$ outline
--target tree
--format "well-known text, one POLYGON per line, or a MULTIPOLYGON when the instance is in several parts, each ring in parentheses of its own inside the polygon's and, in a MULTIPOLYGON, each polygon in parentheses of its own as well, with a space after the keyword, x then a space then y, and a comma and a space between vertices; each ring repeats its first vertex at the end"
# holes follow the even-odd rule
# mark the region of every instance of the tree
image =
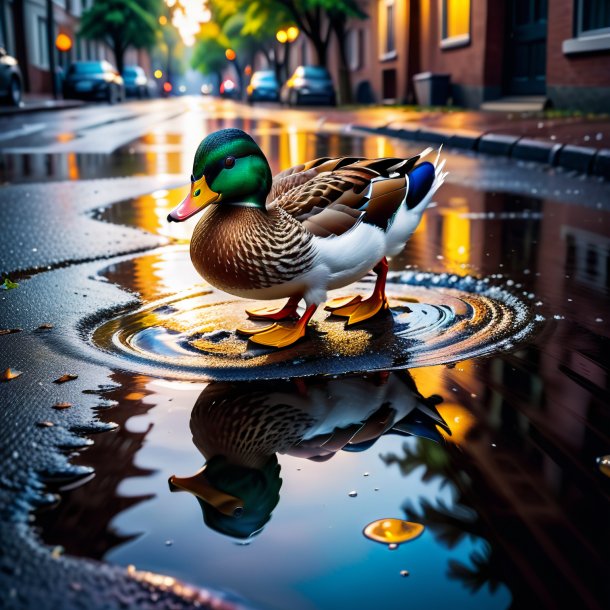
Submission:
POLYGON ((95 0, 91 7, 84 12, 81 19, 80 35, 86 38, 106 42, 113 51, 118 71, 122 73, 124 68, 124 55, 129 46, 137 48, 151 48, 155 43, 159 27, 158 20, 161 8, 159 0, 95 0))
POLYGON ((347 36, 347 23, 349 18, 366 19, 367 15, 362 11, 357 0, 257 0, 253 2, 246 0, 236 0, 242 6, 248 6, 249 23, 246 30, 255 35, 259 29, 267 28, 271 18, 275 15, 283 14, 285 19, 294 22, 301 31, 311 42, 315 50, 317 62, 320 66, 327 67, 329 46, 332 34, 335 34, 339 49, 339 91, 342 102, 349 102, 351 98, 351 82, 346 48, 347 36))
POLYGON ((348 18, 366 19, 368 17, 360 8, 355 0, 346 0, 344 10, 338 10, 333 6, 328 12, 331 28, 335 34, 339 51, 339 95, 342 103, 352 103, 352 92, 351 73, 348 61, 347 44, 347 26, 348 18))
POLYGON ((226 49, 229 48, 229 42, 222 32, 219 25, 215 22, 210 22, 202 25, 194 50, 191 61, 191 66, 204 74, 215 74, 219 83, 222 81, 222 70, 227 64, 227 60, 225 54, 226 49))

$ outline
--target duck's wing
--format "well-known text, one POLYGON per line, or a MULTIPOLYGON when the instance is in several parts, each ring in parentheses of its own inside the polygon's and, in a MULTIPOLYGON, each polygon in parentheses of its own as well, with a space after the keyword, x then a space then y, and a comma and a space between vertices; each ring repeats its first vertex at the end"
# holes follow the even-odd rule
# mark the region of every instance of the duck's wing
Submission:
POLYGON ((385 229, 402 202, 406 200, 409 187, 408 173, 414 168, 421 157, 429 151, 406 160, 397 158, 365 159, 344 158, 340 159, 323 159, 312 162, 313 166, 285 175, 281 180, 286 181, 293 177, 295 183, 275 197, 268 207, 277 206, 301 222, 308 231, 320 237, 342 234, 350 229, 361 219, 385 229))
POLYGON ((338 158, 322 157, 289 168, 279 173, 273 177, 272 186, 270 192, 267 197, 267 203, 274 201, 292 189, 305 183, 311 180, 324 171, 332 171, 332 169, 344 166, 362 160, 360 157, 342 157, 338 158))

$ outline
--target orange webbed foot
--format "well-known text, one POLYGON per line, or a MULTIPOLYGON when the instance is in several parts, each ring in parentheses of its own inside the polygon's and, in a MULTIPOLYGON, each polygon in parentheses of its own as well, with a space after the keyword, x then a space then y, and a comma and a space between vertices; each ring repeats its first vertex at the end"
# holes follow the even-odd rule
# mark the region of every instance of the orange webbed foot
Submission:
POLYGON ((291 297, 283 307, 264 307, 246 310, 246 314, 252 319, 257 320, 273 320, 298 319, 298 304, 302 297, 291 297))
POLYGON ((346 325, 349 326, 369 319, 376 315, 381 311, 390 308, 385 294, 379 294, 375 292, 372 296, 355 304, 344 307, 333 311, 333 315, 335 315, 348 318, 346 325))
POLYGON ((237 333, 249 335, 249 340, 260 345, 271 347, 280 348, 291 346, 305 336, 308 323, 315 312, 317 305, 311 305, 306 310, 303 315, 293 326, 289 327, 283 326, 276 323, 262 328, 238 328, 237 333))
POLYGON ((340 297, 334 298, 328 301, 325 306, 325 310, 334 312, 339 309, 352 305, 354 305, 362 301, 362 295, 351 295, 353 296, 340 297))

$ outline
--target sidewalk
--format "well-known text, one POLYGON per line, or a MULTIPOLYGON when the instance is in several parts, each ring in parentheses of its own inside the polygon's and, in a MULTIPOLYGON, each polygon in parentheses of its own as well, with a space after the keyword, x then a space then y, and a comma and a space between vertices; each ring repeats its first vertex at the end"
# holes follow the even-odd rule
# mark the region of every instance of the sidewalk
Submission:
POLYGON ((365 131, 410 140, 439 144, 491 154, 507 156, 522 160, 540 162, 610 179, 610 115, 580 116, 549 112, 541 113, 512 113, 438 109, 420 110, 413 107, 370 107, 372 108, 328 110, 327 122, 335 122, 365 131))
POLYGON ((63 110, 72 108, 81 107, 85 103, 79 100, 71 100, 60 99, 54 100, 51 96, 31 95, 24 95, 20 106, 0 106, 0 116, 7 116, 31 112, 63 110))

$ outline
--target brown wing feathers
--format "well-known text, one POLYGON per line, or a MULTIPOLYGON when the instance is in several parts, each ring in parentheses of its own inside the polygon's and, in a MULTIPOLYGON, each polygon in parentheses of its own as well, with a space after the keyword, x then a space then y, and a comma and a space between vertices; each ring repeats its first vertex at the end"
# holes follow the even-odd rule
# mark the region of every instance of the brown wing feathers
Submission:
POLYGON ((360 220, 386 229, 390 220, 406 197, 408 186, 407 172, 413 168, 419 159, 419 155, 407 160, 396 158, 366 159, 347 157, 335 159, 321 158, 288 170, 274 180, 274 199, 271 205, 280 207, 302 223, 309 232, 321 237, 342 234, 351 228, 360 220))

